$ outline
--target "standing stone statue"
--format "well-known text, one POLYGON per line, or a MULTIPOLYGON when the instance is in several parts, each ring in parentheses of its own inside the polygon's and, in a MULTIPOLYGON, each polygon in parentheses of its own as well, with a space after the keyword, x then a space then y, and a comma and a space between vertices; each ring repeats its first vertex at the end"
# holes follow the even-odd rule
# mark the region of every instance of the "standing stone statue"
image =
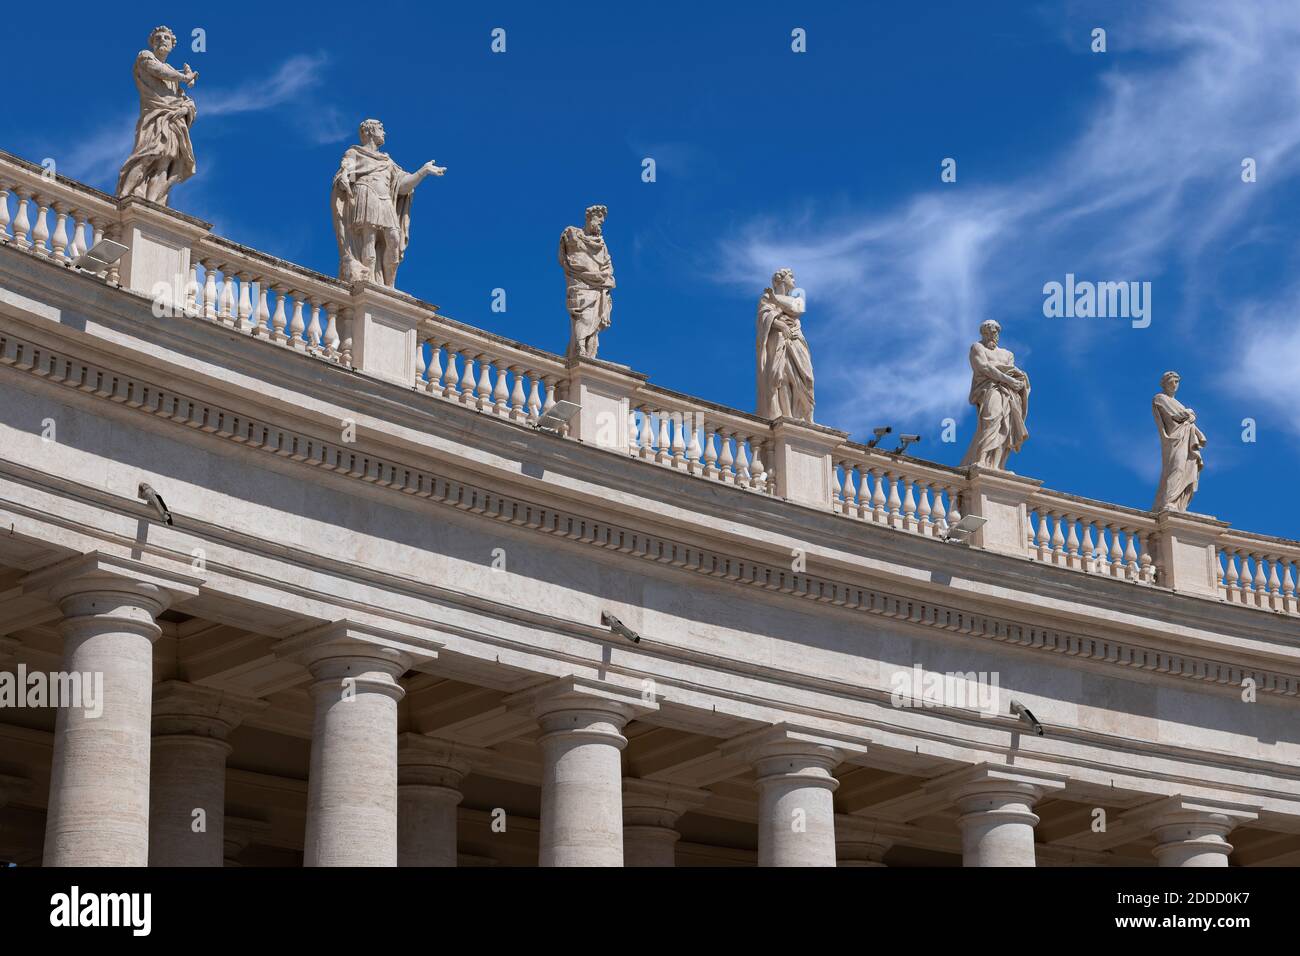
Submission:
POLYGON ((1156 512, 1167 510, 1182 512, 1187 511, 1192 497, 1198 486, 1200 472, 1204 464, 1200 449, 1207 443, 1206 437, 1196 425, 1196 414, 1174 398, 1181 379, 1177 372, 1169 371, 1162 376, 1161 383, 1162 392, 1153 397, 1152 408, 1160 438, 1162 454, 1162 470, 1152 510, 1156 512))
POLYGON ((962 463, 962 467, 974 464, 1004 471, 1010 453, 1019 451, 1028 436, 1026 425, 1030 387, 1027 375, 1015 366, 1013 352, 999 347, 1000 324, 989 319, 980 325, 981 341, 972 345, 968 355, 973 377, 968 401, 978 408, 977 428, 962 463))
POLYGON ((596 358, 600 332, 611 325, 612 297, 611 292, 615 285, 612 263, 602 233, 603 223, 608 213, 604 204, 587 207, 584 227, 570 226, 565 228, 560 239, 558 254, 559 262, 565 273, 567 286, 566 303, 571 319, 571 337, 567 352, 570 359, 578 357, 596 358))
POLYGON ((134 149, 121 168, 116 193, 120 197, 138 197, 166 205, 171 188, 194 174, 197 169, 189 131, 196 114, 195 102, 181 90, 181 83, 193 87, 199 75, 185 63, 181 72, 168 65, 165 60, 176 45, 176 37, 167 26, 158 26, 149 36, 150 49, 141 51, 136 58, 133 74, 140 98, 140 113, 135 130, 134 149))
POLYGON ((366 119, 359 127, 360 145, 350 147, 344 154, 332 184, 331 209, 340 259, 339 278, 350 283, 364 280, 391 287, 395 285, 395 275, 409 241, 410 210, 413 190, 429 175, 442 176, 447 170, 430 161, 413 173, 407 173, 380 149, 385 143, 385 130, 380 120, 366 119))
POLYGON ((814 379, 809 346, 802 332, 800 318, 806 309, 803 297, 792 295, 796 282, 792 270, 783 267, 773 275, 771 287, 764 290, 757 308, 757 415, 770 418, 784 417, 812 423, 814 404, 814 379))

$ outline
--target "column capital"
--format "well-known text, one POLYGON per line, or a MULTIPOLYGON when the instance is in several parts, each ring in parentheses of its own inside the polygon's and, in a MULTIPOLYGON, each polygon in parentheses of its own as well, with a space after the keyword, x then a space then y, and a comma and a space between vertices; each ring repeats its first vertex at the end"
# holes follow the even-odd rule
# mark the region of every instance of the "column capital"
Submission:
POLYGON ((165 567, 98 551, 94 551, 67 559, 28 574, 22 581, 23 594, 43 596, 55 602, 86 593, 103 592, 128 593, 147 600, 158 607, 156 614, 181 601, 198 596, 205 579, 174 566, 165 567))
POLYGON ((495 755, 490 750, 444 739, 406 731, 398 736, 398 786, 421 786, 445 788, 455 790, 476 765, 480 766, 495 755))
POLYGON ((228 734, 246 718, 267 708, 268 702, 260 699, 181 681, 170 680, 156 684, 154 688, 152 710, 152 731, 155 738, 161 736, 184 735, 211 738, 224 741, 228 734))
POLYGON ((408 670, 436 659, 441 644, 430 640, 410 637, 380 628, 345 620, 341 620, 310 628, 277 642, 272 649, 275 655, 296 661, 306 667, 317 680, 333 680, 370 674, 394 690, 398 699, 405 693, 395 680, 408 670))
MULTIPOLYGON (((752 731, 726 741, 718 748, 721 754, 755 766, 762 776, 768 769, 775 771, 777 767, 767 767, 769 763, 798 758, 803 763, 822 768, 828 777, 831 770, 850 756, 866 754, 867 742, 787 723, 781 723, 752 731)), ((832 788, 838 783, 830 778, 832 788)))
POLYGON ((916 832, 917 828, 911 825, 846 814, 835 814, 835 833, 838 866, 884 867, 883 856, 895 845, 916 832))
POLYGON ((1043 771, 1028 771, 1012 766, 983 763, 936 778, 924 786, 924 790, 945 795, 967 813, 966 804, 974 811, 999 798, 1024 803, 1030 807, 1049 793, 1064 789, 1068 779, 1065 775, 1043 771))
POLYGON ((605 715, 621 726, 633 718, 655 712, 659 709, 658 700, 653 697, 647 698, 638 690, 591 678, 570 675, 552 680, 509 697, 502 702, 508 707, 525 709, 544 725, 553 715, 575 712, 581 712, 605 715))
POLYGON ((710 791, 641 778, 623 777, 623 817, 625 827, 638 826, 668 828, 673 828, 680 816, 705 804, 711 795, 710 791))
POLYGON ((1225 865, 1233 847, 1227 841, 1226 836, 1238 826, 1258 820, 1258 807, 1221 801, 1175 795, 1130 810, 1120 818, 1125 826, 1145 830, 1154 835, 1158 843, 1152 852, 1162 866, 1181 865, 1225 865))

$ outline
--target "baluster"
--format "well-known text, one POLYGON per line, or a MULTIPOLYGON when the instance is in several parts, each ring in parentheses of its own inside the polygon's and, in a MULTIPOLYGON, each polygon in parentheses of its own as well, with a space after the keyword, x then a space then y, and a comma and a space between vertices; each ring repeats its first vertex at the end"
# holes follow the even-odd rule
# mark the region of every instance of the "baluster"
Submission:
POLYGON ((717 480, 720 476, 720 471, 718 465, 719 457, 715 446, 716 430, 714 426, 707 426, 705 430, 705 441, 704 456, 705 468, 704 472, 706 477, 717 480))
POLYGON ((1269 572, 1267 586, 1269 597, 1269 606, 1275 610, 1280 608, 1281 602, 1281 582, 1278 575, 1278 567, 1279 559, 1271 556, 1268 560, 1269 566, 1269 572))
POLYGON ((459 353, 462 360, 462 373, 459 385, 459 393, 462 403, 468 405, 473 404, 476 379, 473 368, 474 354, 470 349, 460 349, 459 353))
POLYGON ((429 358, 426 368, 424 387, 426 392, 441 394, 444 370, 442 364, 442 343, 435 339, 426 339, 429 346, 429 358))
POLYGON ((736 483, 743 487, 749 487, 751 480, 751 472, 745 446, 746 438, 737 432, 735 436, 736 446, 735 466, 736 470, 736 483))
POLYGON ((55 203, 53 207, 56 214, 56 227, 52 238, 53 250, 53 255, 56 260, 62 263, 69 261, 66 251, 69 240, 67 229, 67 221, 68 215, 66 206, 62 203, 55 203))
POLYGON ((510 390, 506 383, 506 377, 508 373, 506 365, 497 363, 497 382, 491 391, 491 402, 495 411, 499 415, 510 415, 510 390))
POLYGON ((686 459, 684 454, 686 446, 684 439, 684 433, 686 422, 686 414, 676 410, 672 415, 672 428, 673 436, 671 450, 674 464, 680 467, 686 459))
POLYGON ((285 305, 286 291, 283 286, 277 284, 268 287, 267 295, 274 294, 276 301, 274 314, 269 316, 269 320, 271 331, 271 339, 278 344, 284 344, 287 338, 285 330, 288 322, 288 318, 285 305))
POLYGON ((1297 607, 1296 580, 1293 573, 1293 560, 1285 560, 1284 565, 1283 590, 1283 609, 1289 613, 1296 613, 1297 607))
POLYGON ((928 483, 916 482, 918 496, 916 512, 918 529, 921 533, 932 536, 934 532, 933 525, 931 521, 930 487, 928 483))
POLYGON ((1067 566, 1074 568, 1080 567, 1080 561, 1079 550, 1080 542, 1077 531, 1078 518, 1067 514, 1066 518, 1068 529, 1068 533, 1065 545, 1067 566))
POLYGON ((948 513, 946 519, 946 524, 949 529, 961 522, 962 516, 959 510, 959 499, 960 495, 959 490, 955 487, 950 487, 945 489, 948 505, 948 513))
POLYGON ((644 405, 637 408, 640 416, 640 428, 638 438, 638 455, 643 459, 648 460, 654 457, 655 432, 653 425, 653 415, 651 409, 644 405))
POLYGON ((871 499, 873 521, 884 522, 886 513, 886 498, 883 488, 884 476, 880 469, 873 467, 868 470, 872 480, 873 489, 871 499))
POLYGON ((542 375, 544 398, 541 415, 545 416, 551 410, 556 403, 555 393, 557 385, 553 375, 542 375))
POLYGON ((1065 540, 1063 532, 1063 524, 1066 519, 1063 515, 1054 511, 1048 511, 1048 517, 1053 527, 1050 543, 1053 564, 1064 564, 1064 546, 1065 540))
POLYGON ((19 188, 14 188, 15 204, 15 215, 13 221, 13 231, 15 243, 20 250, 29 251, 32 244, 29 237, 30 225, 27 206, 30 193, 26 190, 19 188))
POLYGON ((702 470, 702 447, 699 440, 699 434, 702 429, 702 421, 697 420, 697 416, 692 415, 683 420, 689 422, 689 437, 686 450, 686 458, 692 466, 692 474, 699 474, 702 470))
POLYGON ((1083 536, 1080 554, 1080 567, 1086 572, 1090 573, 1094 571, 1096 566, 1094 537, 1093 532, 1093 522, 1090 518, 1081 518, 1083 529, 1083 536))
POLYGON ((914 495, 914 487, 915 483, 911 478, 900 477, 899 483, 904 486, 904 497, 902 505, 902 511, 904 520, 903 527, 909 531, 917 530, 916 515, 916 503, 914 495))
POLYGON ((341 350, 341 340, 338 328, 338 307, 335 303, 321 303, 327 317, 327 322, 324 334, 324 343, 328 354, 332 357, 339 357, 341 350))
POLYGON ((720 467, 722 481, 734 482, 736 478, 735 463, 732 444, 735 432, 720 430, 721 440, 720 467))
POLYGON ((460 376, 457 366, 457 359, 459 354, 453 347, 453 343, 447 343, 446 348, 447 364, 442 383, 443 396, 454 400, 458 395, 459 391, 458 383, 460 376))
POLYGON ((218 315, 217 310, 217 299, 218 295, 215 264, 210 260, 202 260, 204 271, 203 302, 202 316, 209 321, 215 321, 218 315))
POLYGON ((524 388, 523 379, 524 370, 519 365, 511 365, 506 367, 512 378, 512 386, 509 397, 510 418, 518 422, 527 418, 527 412, 525 407, 527 399, 524 388))
POLYGON ((1126 577, 1131 580, 1135 580, 1139 575, 1138 555, 1136 547, 1136 531, 1131 528, 1124 529, 1126 536, 1126 545, 1124 555, 1126 577))
POLYGON ((219 301, 218 317, 224 325, 233 327, 236 321, 236 285, 234 276, 228 265, 224 264, 221 267, 222 278, 219 301))
POLYGON ((181 293, 181 314, 192 318, 199 314, 199 305, 200 289, 198 281, 198 265, 196 260, 191 258, 181 293))
POLYGON ((1031 521, 1031 529, 1035 529, 1034 539, 1030 543, 1032 548, 1036 553, 1037 560, 1048 561, 1050 553, 1050 522, 1049 518, 1050 512, 1045 508, 1040 506, 1035 511, 1037 518, 1036 527, 1031 521))
POLYGON ((1253 553, 1250 556, 1254 565, 1254 602, 1257 607, 1262 607, 1266 603, 1267 587, 1267 580, 1263 567, 1263 559, 1259 554, 1253 553))
POLYGON ((9 225, 11 221, 8 205, 8 198, 10 194, 10 190, 2 185, 0 185, 0 245, 12 240, 12 235, 9 229, 9 225))
POLYGON ((946 518, 946 507, 942 496, 949 493, 945 487, 937 483, 933 483, 929 486, 933 496, 933 506, 931 514, 931 519, 933 523, 933 529, 932 533, 936 536, 942 537, 948 531, 948 524, 946 518))
POLYGON ((242 272, 238 273, 239 284, 239 293, 238 316, 241 331, 250 333, 254 330, 253 311, 253 305, 251 295, 251 281, 247 273, 242 272))
POLYGON ((33 249, 37 254, 43 257, 48 257, 49 253, 47 246, 47 241, 49 237, 48 214, 48 201, 42 197, 34 195, 33 198, 38 207, 37 219, 32 231, 33 249))
POLYGON ((899 526, 902 522, 901 508, 902 502, 899 496, 898 484, 903 480, 899 477, 886 470, 885 477, 889 489, 888 496, 889 522, 890 526, 899 526))
POLYGON ((856 516, 860 506, 860 476, 855 476, 853 463, 845 460, 842 464, 844 479, 844 513, 851 516, 856 516))
POLYGON ((477 406, 481 411, 492 404, 491 358, 485 354, 479 354, 476 359, 479 370, 479 380, 477 386, 477 406))
POLYGON ((765 463, 762 458, 764 442, 762 438, 755 438, 750 436, 751 460, 750 464, 752 477, 752 486, 760 491, 768 491, 769 479, 765 463))
POLYGON ((1120 541, 1121 530, 1118 526, 1108 525, 1108 530, 1111 536, 1110 563, 1109 569, 1112 577, 1122 577, 1124 572, 1123 550, 1120 541))
POLYGON ((73 217, 74 227, 72 240, 69 250, 69 260, 74 262, 87 251, 86 238, 86 221, 78 210, 72 209, 69 214, 73 217))
POLYGON ((323 333, 320 321, 320 315, 321 309, 319 304, 313 303, 309 322, 306 331, 307 349, 314 354, 320 351, 323 333))
POLYGON ((541 397, 539 393, 539 375, 533 372, 530 376, 530 387, 527 405, 527 420, 535 423, 541 414, 541 397))
POLYGON ((656 411, 659 425, 657 445, 656 462, 663 463, 670 460, 671 454, 671 442, 670 427, 668 414, 663 411, 656 411))
POLYGON ((1234 549, 1230 549, 1225 552, 1227 566, 1226 575, 1227 600, 1239 602, 1243 601, 1243 581, 1240 568, 1238 564, 1239 553, 1234 549))
POLYGON ((415 369, 413 387, 420 389, 426 387, 426 376, 427 364, 424 354, 425 340, 417 337, 417 346, 415 360, 415 369))
POLYGON ((351 309, 340 306, 338 310, 338 333, 339 339, 337 349, 339 362, 345 367, 351 368, 353 361, 353 338, 354 334, 353 315, 351 309))
POLYGON ((293 297, 294 304, 292 317, 288 329, 288 335, 291 345, 298 350, 305 347, 304 333, 306 328, 306 323, 304 315, 305 303, 305 294, 300 291, 290 290, 289 294, 293 297))
POLYGON ((831 494, 831 500, 832 508, 844 512, 845 498, 840 473, 841 468, 845 473, 845 479, 848 479, 848 470, 845 462, 833 463, 832 472, 833 487, 831 494))

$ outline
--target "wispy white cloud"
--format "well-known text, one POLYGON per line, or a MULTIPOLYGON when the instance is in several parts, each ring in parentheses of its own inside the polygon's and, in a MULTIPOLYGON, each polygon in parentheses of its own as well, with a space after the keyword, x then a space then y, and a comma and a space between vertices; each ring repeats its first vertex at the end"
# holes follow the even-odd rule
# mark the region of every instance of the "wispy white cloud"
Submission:
POLYGON ((232 89, 211 91, 199 104, 202 115, 214 117, 262 111, 301 99, 303 94, 315 87, 320 81, 329 57, 323 53, 293 55, 285 61, 269 79, 250 81, 232 89))
MULTIPOLYGON (((1197 264, 1237 239, 1235 232, 1268 192, 1300 172, 1300 85, 1293 66, 1300 33, 1300 6, 1280 0, 1224 4, 1215 0, 1170 0, 1116 9, 1107 18, 1112 49, 1157 54, 1146 59, 1116 58, 1100 85, 1096 102, 1075 140, 1038 164, 1043 173, 983 186, 940 187, 883 210, 861 210, 835 218, 800 209, 780 219, 751 221, 723 242, 723 280, 758 292, 776 267, 790 265, 809 295, 809 329, 817 361, 821 420, 858 432, 881 422, 937 416, 965 407, 965 353, 980 319, 999 314, 996 305, 1010 289, 1022 292, 1058 275, 1062 253, 1075 271, 1110 278, 1153 279, 1173 263, 1198 282, 1197 264), (1240 183, 1240 162, 1245 155, 1259 162, 1260 182, 1240 183)), ((1285 350, 1246 345, 1233 375, 1243 389, 1300 388, 1286 381, 1285 350)), ((1198 320, 1194 306, 1181 316, 1162 315, 1163 332, 1198 320)), ((1086 345, 1090 331, 1078 325, 1064 331, 1086 345)), ((1242 314, 1238 326, 1247 332, 1263 313, 1242 314)))

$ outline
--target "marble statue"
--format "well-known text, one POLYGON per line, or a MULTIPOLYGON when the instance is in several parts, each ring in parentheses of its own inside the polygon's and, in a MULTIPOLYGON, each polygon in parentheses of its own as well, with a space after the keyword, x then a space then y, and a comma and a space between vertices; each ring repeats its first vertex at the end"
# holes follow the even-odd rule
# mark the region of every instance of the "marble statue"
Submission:
POLYGON ((410 211, 413 191, 428 175, 441 176, 447 171, 430 160, 414 173, 406 173, 381 148, 385 142, 385 130, 380 120, 366 119, 359 127, 360 145, 350 147, 344 154, 332 184, 331 209, 340 259, 339 278, 349 283, 364 280, 390 287, 395 286, 395 275, 409 241, 410 211))
POLYGON ((974 464, 1005 471, 1007 460, 1011 452, 1018 452, 1028 437, 1026 425, 1030 387, 1027 375, 1015 366, 1013 352, 998 346, 1001 325, 989 319, 980 325, 981 341, 972 345, 969 354, 973 377, 968 401, 978 408, 977 428, 962 463, 962 467, 974 464))
POLYGON ((1162 376, 1161 383, 1162 392, 1153 397, 1152 408, 1160 438, 1162 455, 1162 470, 1152 510, 1158 512, 1167 510, 1182 512, 1187 511, 1192 497, 1198 486, 1200 472, 1204 464, 1201 449, 1207 442, 1206 437, 1196 425, 1196 414, 1174 398, 1181 380, 1177 372, 1169 371, 1162 376))
POLYGON ((570 226, 565 228, 560 239, 558 254, 559 262, 565 273, 567 286, 566 303, 571 319, 571 337, 567 353, 570 358, 581 357, 596 358, 600 332, 611 325, 612 291, 615 285, 612 263, 602 233, 603 223, 607 215, 607 208, 601 204, 587 207, 584 227, 570 226))
POLYGON ((176 37, 167 26, 158 26, 149 36, 150 49, 141 51, 136 58, 133 74, 140 98, 140 113, 135 130, 134 147, 120 171, 116 193, 119 197, 137 197, 166 205, 170 188, 194 175, 196 167, 190 132, 196 113, 195 103, 181 88, 182 83, 192 87, 199 76, 186 63, 180 72, 165 62, 176 44, 176 37))
POLYGON ((771 287, 764 290, 757 307, 757 415, 770 418, 784 417, 811 423, 813 419, 814 400, 814 379, 809 346, 802 332, 800 316, 806 311, 804 298, 792 294, 795 287, 794 273, 786 267, 773 274, 771 287))

